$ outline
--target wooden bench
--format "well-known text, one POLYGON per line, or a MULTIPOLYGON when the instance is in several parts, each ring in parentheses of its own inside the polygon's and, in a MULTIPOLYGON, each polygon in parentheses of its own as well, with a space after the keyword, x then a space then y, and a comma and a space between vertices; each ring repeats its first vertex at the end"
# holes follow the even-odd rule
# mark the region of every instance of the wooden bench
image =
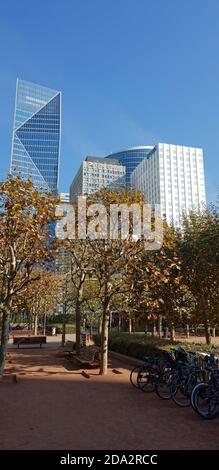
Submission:
POLYGON ((90 368, 94 368, 99 367, 100 363, 99 350, 99 348, 95 346, 89 346, 81 348, 80 356, 76 356, 76 359, 79 364, 90 368))
POLYGON ((17 344, 18 349, 20 346, 21 345, 28 345, 39 344, 41 349, 42 345, 42 344, 46 344, 47 340, 46 336, 31 336, 19 337, 14 336, 13 340, 13 344, 17 344))

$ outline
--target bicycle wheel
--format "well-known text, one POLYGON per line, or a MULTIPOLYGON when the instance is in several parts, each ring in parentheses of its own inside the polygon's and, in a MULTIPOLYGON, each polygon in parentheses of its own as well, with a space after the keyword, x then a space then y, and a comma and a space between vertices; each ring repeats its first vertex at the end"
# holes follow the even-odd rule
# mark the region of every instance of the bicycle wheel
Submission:
POLYGON ((158 379, 155 385, 155 390, 157 394, 159 397, 160 398, 164 400, 168 400, 171 399, 171 395, 170 388, 171 382, 173 378, 173 374, 172 371, 168 371, 163 373, 158 377, 158 379))
POLYGON ((194 403, 193 409, 204 419, 213 419, 219 415, 219 390, 216 390, 216 388, 210 384, 206 383, 200 383, 195 387, 193 395, 193 405, 194 403))
POLYGON ((196 409, 196 405, 194 399, 196 391, 196 388, 201 384, 199 383, 197 384, 196 384, 192 391, 190 399, 191 403, 191 405, 194 411, 198 411, 196 409))
POLYGON ((157 378, 157 374, 146 367, 143 366, 139 371, 137 378, 138 387, 139 387, 141 391, 149 393, 154 391, 157 378))
POLYGON ((139 373, 139 369, 141 369, 141 367, 139 366, 137 366, 133 368, 130 374, 130 381, 133 386, 137 388, 139 387, 138 385, 137 378, 139 373))
POLYGON ((191 403, 191 405, 194 411, 196 411, 196 405, 194 401, 194 398, 196 393, 196 389, 202 382, 203 384, 203 377, 198 376, 198 380, 196 384, 194 386, 192 390, 190 399, 191 403))
POLYGON ((189 407, 191 404, 191 394, 193 386, 191 389, 188 379, 181 379, 177 377, 173 379, 171 383, 170 388, 171 397, 176 404, 182 407, 189 407))

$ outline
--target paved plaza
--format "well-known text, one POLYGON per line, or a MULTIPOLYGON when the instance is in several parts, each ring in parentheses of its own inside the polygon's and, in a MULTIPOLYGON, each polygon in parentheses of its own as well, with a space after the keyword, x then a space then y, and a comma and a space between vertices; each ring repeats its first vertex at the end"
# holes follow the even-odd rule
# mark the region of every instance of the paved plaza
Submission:
POLYGON ((114 358, 110 359, 108 376, 98 376, 98 370, 87 371, 91 378, 87 378, 82 375, 82 370, 72 365, 71 361, 64 357, 54 338, 49 344, 40 349, 37 345, 31 349, 24 347, 19 350, 10 345, 8 357, 6 378, 0 385, 1 418, 0 437, 0 449, 9 449, 126 449, 217 449, 219 445, 219 419, 207 422, 198 417, 191 409, 183 409, 178 407, 170 401, 162 401, 154 394, 146 394, 132 387, 129 382, 130 364, 126 364, 114 358), (17 383, 11 379, 15 373, 17 377, 17 383), (119 370, 121 374, 114 374, 113 368, 119 370))

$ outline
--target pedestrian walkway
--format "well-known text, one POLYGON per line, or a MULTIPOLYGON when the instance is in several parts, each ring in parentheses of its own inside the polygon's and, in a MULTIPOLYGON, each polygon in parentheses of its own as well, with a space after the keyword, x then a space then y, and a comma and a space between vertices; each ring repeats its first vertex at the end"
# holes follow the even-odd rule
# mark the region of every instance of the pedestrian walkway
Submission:
POLYGON ((153 394, 145 394, 131 386, 129 382, 130 366, 117 359, 111 359, 109 373, 106 377, 98 375, 98 370, 88 371, 90 379, 81 374, 82 370, 71 365, 70 361, 64 357, 53 343, 54 347, 37 348, 16 350, 10 349, 7 365, 8 377, 0 385, 1 420, 0 435, 0 449, 7 449, 120 449, 148 449, 219 449, 218 419, 208 423, 200 419, 192 410, 179 408, 171 402, 164 402, 153 394), (16 374, 18 379, 17 384, 9 379, 12 374, 16 374), (114 374, 112 368, 119 370, 121 374, 114 374))

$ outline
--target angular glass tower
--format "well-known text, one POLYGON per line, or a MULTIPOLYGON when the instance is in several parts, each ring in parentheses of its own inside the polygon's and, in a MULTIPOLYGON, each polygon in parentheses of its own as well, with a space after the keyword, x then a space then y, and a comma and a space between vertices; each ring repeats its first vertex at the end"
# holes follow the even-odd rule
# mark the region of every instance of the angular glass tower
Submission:
POLYGON ((25 179, 31 179, 38 188, 46 190, 56 194, 58 190, 59 162, 60 150, 61 124, 61 93, 57 91, 18 79, 17 80, 13 131, 11 161, 10 164, 10 173, 14 176, 20 176, 25 179))

